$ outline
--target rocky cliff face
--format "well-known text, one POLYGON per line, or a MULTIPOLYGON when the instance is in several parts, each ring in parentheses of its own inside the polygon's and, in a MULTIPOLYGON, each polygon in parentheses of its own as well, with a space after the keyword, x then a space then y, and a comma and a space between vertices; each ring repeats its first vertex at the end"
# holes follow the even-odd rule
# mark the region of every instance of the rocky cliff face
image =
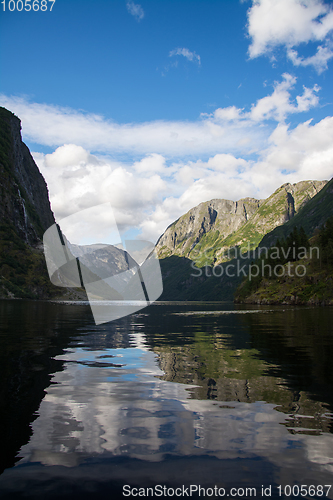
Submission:
POLYGON ((207 265, 215 265, 231 258, 229 249, 236 247, 255 249, 265 234, 293 218, 298 211, 324 187, 327 181, 302 181, 295 184, 285 184, 278 189, 266 200, 258 200, 251 198, 242 199, 236 202, 225 200, 213 200, 203 203, 192 209, 171 225, 167 229, 157 242, 157 249, 160 260, 173 255, 190 258, 200 267, 207 265))
POLYGON ((34 298, 51 296, 56 290, 49 281, 42 249, 42 237, 45 230, 55 222, 50 206, 47 187, 44 179, 40 173, 27 147, 22 141, 20 132, 21 128, 20 120, 12 113, 4 108, 0 108, 0 297, 29 297, 34 298))
POLYGON ((55 222, 53 214, 51 210, 46 183, 31 155, 28 148, 22 141, 20 132, 21 128, 20 120, 10 112, 1 107, 0 111, 1 143, 0 172, 0 191, 1 195, 0 214, 1 222, 8 222, 12 223, 19 235, 30 245, 36 245, 40 240, 45 230, 55 222))
POLYGON ((211 231, 219 231, 220 237, 225 238, 247 222, 252 215, 256 212, 262 202, 252 198, 246 198, 235 202, 222 199, 214 199, 208 202, 204 202, 193 208, 170 226, 167 229, 157 242, 157 248, 160 258, 173 254, 185 256, 189 256, 193 249, 203 236, 208 234, 211 231))

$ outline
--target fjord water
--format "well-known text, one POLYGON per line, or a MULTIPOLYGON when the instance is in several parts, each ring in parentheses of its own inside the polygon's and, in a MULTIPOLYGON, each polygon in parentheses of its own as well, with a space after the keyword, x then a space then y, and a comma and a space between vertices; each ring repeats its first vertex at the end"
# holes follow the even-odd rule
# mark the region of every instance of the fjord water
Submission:
POLYGON ((0 302, 1 452, 0 498, 122 498, 123 484, 132 488, 162 486, 170 488, 193 485, 209 488, 225 488, 227 495, 231 488, 241 488, 235 498, 247 497, 246 488, 256 488, 256 497, 262 497, 262 487, 271 489, 271 497, 284 498, 292 495, 286 485, 312 485, 316 487, 307 498, 333 498, 333 485, 327 496, 316 486, 333 484, 333 308, 238 306, 228 303, 159 303, 117 321, 96 326, 88 305, 15 300, 0 302))

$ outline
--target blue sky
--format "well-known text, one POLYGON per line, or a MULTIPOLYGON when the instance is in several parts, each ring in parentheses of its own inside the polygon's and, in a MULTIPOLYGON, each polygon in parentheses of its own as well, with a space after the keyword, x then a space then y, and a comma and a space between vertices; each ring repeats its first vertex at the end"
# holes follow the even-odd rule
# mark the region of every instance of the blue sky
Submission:
POLYGON ((1 26, 2 65, 10 71, 5 71, 2 80, 2 91, 6 93, 26 94, 39 102, 46 102, 99 114, 122 123, 161 119, 179 120, 196 120, 201 112, 211 111, 211 107, 226 106, 231 99, 233 104, 242 104, 244 91, 237 86, 249 79, 254 98, 259 96, 251 66, 244 61, 248 43, 245 37, 246 6, 233 0, 211 2, 154 0, 143 3, 144 17, 139 22, 129 13, 124 0, 91 1, 56 0, 52 13, 2 13, 1 26), (200 54, 201 65, 179 56, 170 57, 169 53, 177 47, 188 47, 190 51, 200 54), (235 40, 230 47, 230 39, 235 40))
POLYGON ((322 0, 144 0, 140 1, 112 0, 55 0, 52 11, 42 12, 10 12, 6 0, 6 11, 0 10, 0 104, 14 112, 22 119, 22 134, 48 184, 52 206, 58 220, 96 204, 111 201, 123 230, 132 224, 146 237, 155 240, 172 221, 198 203, 214 198, 266 197, 283 183, 311 179, 329 179, 333 172, 333 77, 333 3, 322 0))

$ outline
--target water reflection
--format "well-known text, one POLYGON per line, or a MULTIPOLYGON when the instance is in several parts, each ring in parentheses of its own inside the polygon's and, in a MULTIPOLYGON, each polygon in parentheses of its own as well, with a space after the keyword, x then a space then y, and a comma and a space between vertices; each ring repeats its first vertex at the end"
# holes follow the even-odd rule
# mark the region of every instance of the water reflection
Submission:
MULTIPOLYGON (((30 401, 32 434, 28 442, 21 443, 17 466, 6 471, 0 479, 0 487, 9 494, 16 490, 16 477, 26 482, 29 465, 29 481, 36 480, 42 469, 48 480, 68 476, 64 468, 74 470, 79 484, 88 467, 91 481, 101 482, 101 465, 107 466, 109 481, 136 480, 140 485, 168 479, 171 485, 184 481, 183 471, 174 468, 175 461, 185 459, 193 478, 211 485, 216 483, 259 484, 270 480, 271 484, 292 484, 311 480, 313 484, 327 484, 333 471, 332 396, 332 311, 328 309, 271 310, 267 308, 233 311, 231 306, 217 304, 167 305, 152 306, 140 314, 98 327, 94 326, 84 306, 47 306, 48 314, 33 314, 30 321, 24 316, 25 332, 16 330, 16 344, 2 333, 4 345, 22 364, 16 364, 17 378, 28 376, 35 386, 7 409, 8 415, 17 412, 23 397, 30 401), (141 479, 138 474, 144 463, 153 464, 141 479), (122 468, 123 460, 132 460, 127 477, 122 468), (36 397, 42 400, 37 412, 36 397)), ((14 377, 13 366, 4 383, 14 377)), ((11 317, 13 324, 17 325, 17 314, 11 317)))

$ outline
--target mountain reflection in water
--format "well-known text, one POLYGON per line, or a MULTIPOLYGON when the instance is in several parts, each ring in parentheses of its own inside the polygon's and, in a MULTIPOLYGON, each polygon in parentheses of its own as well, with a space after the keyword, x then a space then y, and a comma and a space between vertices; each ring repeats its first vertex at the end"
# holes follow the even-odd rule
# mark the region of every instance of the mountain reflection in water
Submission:
POLYGON ((47 498, 77 498, 119 493, 123 484, 146 486, 157 484, 199 484, 209 486, 237 487, 286 484, 331 484, 333 468, 333 377, 331 368, 333 360, 333 310, 329 308, 298 308, 237 306, 218 303, 162 303, 150 306, 139 313, 108 324, 95 326, 88 306, 21 301, 0 301, 1 317, 1 424, 4 473, 0 476, 0 492, 4 498, 42 498, 47 490, 47 498))

